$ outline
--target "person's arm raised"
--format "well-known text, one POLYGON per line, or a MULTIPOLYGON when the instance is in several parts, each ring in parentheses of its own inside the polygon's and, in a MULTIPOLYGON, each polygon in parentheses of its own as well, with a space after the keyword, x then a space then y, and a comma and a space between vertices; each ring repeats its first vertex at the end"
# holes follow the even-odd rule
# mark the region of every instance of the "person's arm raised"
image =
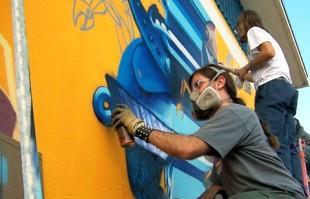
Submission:
POLYGON ((259 45, 258 48, 259 52, 254 59, 250 61, 250 62, 240 69, 236 69, 235 73, 241 80, 246 79, 248 80, 249 75, 251 70, 256 70, 260 68, 266 66, 263 64, 267 62, 275 56, 275 52, 273 47, 271 43, 268 41, 259 45))

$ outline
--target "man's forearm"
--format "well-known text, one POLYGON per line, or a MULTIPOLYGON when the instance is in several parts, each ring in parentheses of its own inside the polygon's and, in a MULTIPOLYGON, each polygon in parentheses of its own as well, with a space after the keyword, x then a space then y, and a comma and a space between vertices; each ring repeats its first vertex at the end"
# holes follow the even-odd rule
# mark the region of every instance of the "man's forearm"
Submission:
POLYGON ((199 138, 192 136, 181 135, 173 133, 168 133, 157 130, 153 130, 149 137, 149 142, 151 143, 163 151, 169 154, 169 155, 184 159, 192 159, 207 153, 209 150, 209 146, 201 140, 199 138))

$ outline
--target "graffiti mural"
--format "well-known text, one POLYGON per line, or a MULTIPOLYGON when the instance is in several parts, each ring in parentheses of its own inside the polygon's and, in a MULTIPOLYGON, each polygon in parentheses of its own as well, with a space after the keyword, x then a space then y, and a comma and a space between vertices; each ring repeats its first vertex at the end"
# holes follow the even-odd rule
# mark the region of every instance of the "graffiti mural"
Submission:
MULTIPOLYGON (((198 1, 162 0, 159 5, 157 2, 146 8, 140 0, 128 0, 131 14, 140 33, 140 37, 131 40, 125 48, 119 65, 117 79, 106 74, 107 87, 98 87, 93 96, 93 108, 98 119, 106 126, 111 126, 111 109, 118 103, 126 104, 133 110, 136 115, 144 120, 154 128, 170 132, 178 132, 184 134, 190 134, 196 131, 202 124, 195 121, 191 118, 191 104, 184 85, 185 80, 197 69, 209 63, 218 63, 218 55, 223 54, 224 46, 218 46, 217 41, 221 39, 216 30, 216 26, 209 17, 207 12, 198 1), (159 11, 158 6, 162 6, 164 10, 164 17, 159 11)), ((206 189, 205 175, 211 168, 211 163, 202 158, 189 161, 177 159, 166 154, 150 144, 135 138, 136 146, 125 149, 129 181, 133 192, 136 198, 196 198, 206 189), (161 183, 161 173, 163 173, 165 183, 161 183)), ((229 52, 223 57, 226 57, 225 64, 235 64, 229 52)), ((239 88, 243 88, 243 83, 237 81, 239 88)), ((246 92, 251 93, 251 86, 245 89, 246 92)), ((106 10, 114 11, 109 7, 105 6, 106 10)), ((102 1, 109 2, 111 6, 113 1, 102 1)), ((116 19, 114 24, 118 24, 116 19)))
POLYGON ((118 42, 121 52, 125 49, 128 44, 135 38, 134 31, 134 24, 133 20, 127 0, 122 0, 123 7, 126 14, 125 20, 117 9, 113 0, 100 0, 96 1, 74 0, 73 5, 73 22, 76 27, 83 31, 88 31, 95 27, 95 17, 100 17, 98 16, 103 15, 107 16, 112 20, 115 25, 115 32, 117 36, 118 42))

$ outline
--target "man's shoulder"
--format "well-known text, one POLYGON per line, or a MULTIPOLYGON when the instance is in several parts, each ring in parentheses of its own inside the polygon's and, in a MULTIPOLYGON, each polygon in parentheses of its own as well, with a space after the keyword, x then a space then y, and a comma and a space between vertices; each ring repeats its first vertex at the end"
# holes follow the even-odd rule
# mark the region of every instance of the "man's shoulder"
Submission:
POLYGON ((231 104, 231 105, 227 107, 227 108, 228 111, 237 112, 253 113, 255 112, 246 106, 234 103, 231 104))
POLYGON ((256 115, 254 111, 247 107, 246 106, 233 103, 233 104, 227 107, 226 108, 223 112, 223 114, 228 114, 229 112, 232 116, 233 115, 243 121, 250 118, 255 117, 256 117, 256 115))

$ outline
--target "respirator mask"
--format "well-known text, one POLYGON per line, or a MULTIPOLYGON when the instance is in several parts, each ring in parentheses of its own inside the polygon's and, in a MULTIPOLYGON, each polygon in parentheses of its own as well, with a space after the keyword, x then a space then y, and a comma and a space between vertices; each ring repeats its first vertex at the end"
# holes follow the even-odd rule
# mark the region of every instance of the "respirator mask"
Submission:
POLYGON ((209 67, 216 72, 216 74, 212 79, 209 84, 209 86, 204 89, 200 94, 199 91, 195 90, 190 94, 190 98, 192 102, 193 106, 193 111, 192 113, 195 118, 199 120, 204 119, 208 119, 211 115, 218 107, 220 105, 221 101, 220 97, 216 90, 212 87, 211 86, 217 77, 225 72, 225 70, 218 69, 214 67, 209 67))

